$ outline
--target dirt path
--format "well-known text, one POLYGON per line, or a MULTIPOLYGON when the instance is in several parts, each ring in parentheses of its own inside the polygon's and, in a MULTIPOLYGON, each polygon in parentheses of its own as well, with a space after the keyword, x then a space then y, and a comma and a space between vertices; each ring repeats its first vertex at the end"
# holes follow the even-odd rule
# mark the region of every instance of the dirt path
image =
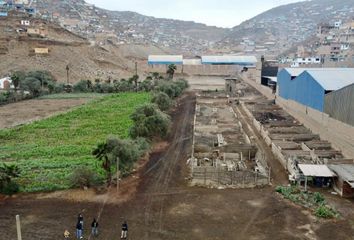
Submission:
MULTIPOLYGON (((315 222, 308 211, 292 205, 278 196, 271 187, 258 189, 231 189, 225 190, 198 188, 192 188, 187 186, 188 169, 186 165, 190 152, 193 116, 195 100, 194 95, 188 94, 182 99, 178 108, 174 115, 174 123, 166 150, 155 152, 146 166, 140 174, 140 184, 134 197, 125 203, 108 203, 103 209, 100 221, 100 236, 94 239, 103 240, 112 240, 119 239, 120 225, 124 219, 128 221, 130 240, 152 239, 157 240, 184 240, 188 239, 205 240, 229 240, 233 239, 242 240, 264 240, 268 239, 277 240, 311 240, 315 239, 326 240, 338 239, 351 240, 354 233, 354 225, 348 220, 352 215, 347 218, 333 221, 315 222), (322 225, 327 229, 340 229, 340 231, 327 231, 324 235, 322 225)), ((39 239, 44 240, 62 239, 63 229, 69 229, 73 234, 77 214, 82 211, 85 219, 84 230, 85 239, 88 239, 89 224, 93 217, 97 216, 103 206, 101 202, 94 203, 40 198, 30 195, 7 200, 0 203, 0 240, 16 240, 15 215, 20 213, 22 220, 23 240, 39 239)))
POLYGON ((283 167, 279 161, 277 159, 272 152, 270 148, 262 138, 261 134, 257 130, 252 124, 252 120, 246 113, 242 108, 241 106, 237 106, 236 109, 241 113, 240 116, 242 116, 240 120, 244 126, 248 126, 249 127, 245 128, 246 133, 250 136, 254 136, 257 144, 257 148, 258 146, 264 154, 267 162, 271 169, 271 173, 272 183, 276 185, 276 184, 285 185, 283 184, 288 184, 288 178, 286 172, 285 172, 283 167))

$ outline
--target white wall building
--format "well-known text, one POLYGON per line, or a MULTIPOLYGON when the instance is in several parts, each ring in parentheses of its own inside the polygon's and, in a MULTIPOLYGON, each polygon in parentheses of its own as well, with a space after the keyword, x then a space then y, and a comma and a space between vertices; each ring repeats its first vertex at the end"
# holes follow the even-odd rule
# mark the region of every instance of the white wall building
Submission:
POLYGON ((305 58, 295 58, 292 62, 291 67, 299 67, 303 65, 316 64, 321 64, 321 58, 319 57, 309 57, 305 58))

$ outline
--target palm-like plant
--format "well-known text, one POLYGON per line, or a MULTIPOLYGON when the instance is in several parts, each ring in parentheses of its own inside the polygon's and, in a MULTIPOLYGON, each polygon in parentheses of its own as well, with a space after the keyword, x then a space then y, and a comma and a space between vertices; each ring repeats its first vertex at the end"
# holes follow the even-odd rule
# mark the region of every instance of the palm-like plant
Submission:
POLYGON ((167 66, 169 67, 168 68, 166 73, 168 74, 169 79, 173 79, 174 74, 177 69, 177 66, 175 64, 171 64, 167 66))
POLYGON ((112 179, 112 172, 111 170, 112 164, 110 156, 111 152, 109 148, 107 143, 101 143, 97 145, 97 146, 93 151, 92 153, 95 157, 97 159, 100 161, 102 161, 102 168, 106 171, 107 177, 107 181, 110 186, 112 179))

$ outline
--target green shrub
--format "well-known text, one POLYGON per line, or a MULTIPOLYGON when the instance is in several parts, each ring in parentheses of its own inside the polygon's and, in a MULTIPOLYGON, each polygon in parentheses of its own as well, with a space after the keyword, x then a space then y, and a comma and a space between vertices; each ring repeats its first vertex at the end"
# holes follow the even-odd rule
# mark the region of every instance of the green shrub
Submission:
POLYGON ((321 193, 317 192, 315 192, 313 198, 315 203, 320 204, 324 203, 325 202, 325 198, 324 197, 321 193))
POLYGON ((1 193, 7 195, 11 195, 19 192, 19 186, 16 182, 12 181, 7 183, 1 188, 1 193))
POLYGON ((155 94, 152 99, 152 103, 154 103, 158 106, 161 111, 166 111, 170 109, 173 103, 171 99, 166 93, 160 92, 156 94, 155 94))
POLYGON ((133 138, 141 137, 145 137, 151 139, 156 138, 162 138, 166 137, 171 123, 170 118, 167 114, 161 112, 155 104, 146 104, 136 109, 136 111, 131 115, 131 119, 132 119, 134 123, 130 130, 130 136, 133 138))
POLYGON ((70 177, 70 181, 73 187, 89 187, 93 186, 99 182, 99 180, 98 176, 94 171, 87 167, 79 167, 81 168, 76 168, 73 173, 70 177))
POLYGON ((320 206, 316 208, 315 213, 316 216, 322 218, 333 218, 337 215, 336 211, 329 207, 323 204, 321 205, 320 206))
POLYGON ((73 90, 75 92, 80 92, 84 93, 92 91, 91 90, 90 88, 89 90, 89 85, 87 80, 82 80, 80 81, 75 84, 74 83, 73 90))

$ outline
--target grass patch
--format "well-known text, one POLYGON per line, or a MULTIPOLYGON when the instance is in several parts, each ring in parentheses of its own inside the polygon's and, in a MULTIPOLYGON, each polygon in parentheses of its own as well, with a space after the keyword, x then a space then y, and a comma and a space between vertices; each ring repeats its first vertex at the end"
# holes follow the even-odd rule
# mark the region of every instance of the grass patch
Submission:
MULTIPOLYGON (((98 161, 91 154, 92 150, 99 142, 103 142, 107 137, 107 135, 113 134, 123 138, 127 138, 132 122, 129 117, 137 107, 149 101, 151 97, 149 93, 124 93, 120 94, 109 95, 95 100, 83 106, 77 108, 69 112, 27 125, 5 130, 0 130, 0 137, 1 141, 0 150, 0 161, 14 163, 18 165, 21 170, 21 176, 15 180, 19 183, 21 191, 26 192, 49 191, 70 188, 70 176, 75 169, 84 166, 96 172, 103 179, 104 175, 98 161)), ((103 94, 94 94, 101 96, 103 94)))
POLYGON ((294 186, 276 186, 276 192, 280 193, 284 198, 289 200, 293 202, 298 205, 305 207, 312 210, 317 217, 322 218, 330 218, 339 217, 339 213, 328 205, 324 197, 321 193, 317 192, 305 192, 301 191, 298 187, 294 186))

